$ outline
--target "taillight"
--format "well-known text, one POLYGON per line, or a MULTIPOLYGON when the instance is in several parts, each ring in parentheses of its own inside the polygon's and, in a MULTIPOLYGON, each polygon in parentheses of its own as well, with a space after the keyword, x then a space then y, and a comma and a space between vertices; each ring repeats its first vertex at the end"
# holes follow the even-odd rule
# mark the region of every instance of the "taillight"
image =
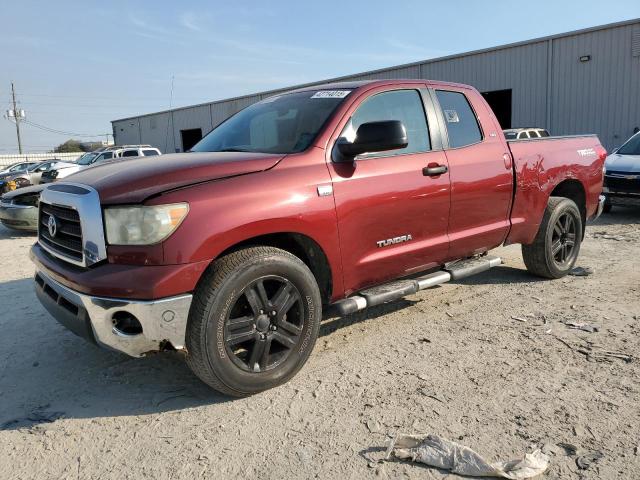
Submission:
POLYGON ((598 154, 599 160, 603 161, 607 159, 606 158, 608 154, 606 150, 607 149, 601 148, 598 154))

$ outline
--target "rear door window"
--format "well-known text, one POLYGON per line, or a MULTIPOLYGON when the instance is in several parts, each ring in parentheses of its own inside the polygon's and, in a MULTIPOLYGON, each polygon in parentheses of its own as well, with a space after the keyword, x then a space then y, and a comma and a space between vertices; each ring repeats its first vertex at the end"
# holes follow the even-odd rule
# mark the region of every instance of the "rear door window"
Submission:
POLYGON ((518 139, 525 139, 529 138, 527 132, 520 132, 518 135, 518 139))
POLYGON ((105 160, 113 158, 113 153, 111 152, 105 152, 101 154, 96 158, 95 162, 101 162, 105 160))
POLYGON ((123 152, 122 157, 135 157, 139 156, 138 150, 128 150, 123 152))
POLYGON ((532 138, 539 138, 539 135, 537 131, 529 131, 529 137, 532 138))
POLYGON ((477 143, 482 140, 482 135, 480 127, 475 114, 464 93, 442 90, 437 90, 436 95, 443 113, 448 134, 450 148, 458 148, 477 143))
POLYGON ((157 156, 158 154, 159 153, 155 150, 143 150, 143 155, 146 156, 157 156))
POLYGON ((424 152, 431 150, 428 127, 422 100, 417 90, 397 90, 377 94, 365 100, 354 113, 341 135, 352 143, 355 139, 358 127, 364 123, 389 120, 398 120, 402 122, 406 129, 408 140, 408 146, 403 149, 399 149, 388 152, 374 153, 361 155, 362 158, 386 156, 393 156, 411 153, 424 152))

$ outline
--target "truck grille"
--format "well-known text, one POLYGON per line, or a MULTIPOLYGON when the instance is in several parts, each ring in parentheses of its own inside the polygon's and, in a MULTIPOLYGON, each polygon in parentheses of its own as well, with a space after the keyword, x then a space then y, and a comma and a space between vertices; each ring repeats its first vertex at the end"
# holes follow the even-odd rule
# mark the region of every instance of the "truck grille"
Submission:
POLYGON ((63 206, 58 206, 40 202, 39 219, 40 223, 38 236, 39 242, 59 256, 68 258, 79 262, 83 261, 83 247, 82 231, 79 214, 75 209, 63 206))
POLYGON ((628 193, 640 193, 640 178, 629 179, 623 177, 605 176, 604 186, 609 188, 611 192, 612 191, 616 191, 628 193))

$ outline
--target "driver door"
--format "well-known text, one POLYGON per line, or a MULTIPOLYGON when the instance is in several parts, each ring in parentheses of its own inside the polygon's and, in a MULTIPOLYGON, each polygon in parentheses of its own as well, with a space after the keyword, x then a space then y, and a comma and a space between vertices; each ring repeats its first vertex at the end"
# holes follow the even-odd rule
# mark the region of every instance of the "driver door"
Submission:
MULTIPOLYGON (((353 163, 328 163, 332 178, 342 256, 345 286, 347 295, 359 289, 436 266, 446 260, 449 244, 447 232, 450 203, 450 184, 448 172, 433 176, 425 175, 425 167, 443 166, 448 168, 447 158, 442 150, 433 148, 435 138, 439 133, 434 115, 429 115, 434 124, 432 129, 425 113, 425 101, 430 102, 413 84, 413 88, 389 90, 383 86, 366 94, 352 107, 339 137, 352 141, 358 128, 362 123, 389 120, 400 120, 406 128, 409 144, 403 149, 357 156, 353 163)), ((429 102, 428 111, 432 111, 429 102)))

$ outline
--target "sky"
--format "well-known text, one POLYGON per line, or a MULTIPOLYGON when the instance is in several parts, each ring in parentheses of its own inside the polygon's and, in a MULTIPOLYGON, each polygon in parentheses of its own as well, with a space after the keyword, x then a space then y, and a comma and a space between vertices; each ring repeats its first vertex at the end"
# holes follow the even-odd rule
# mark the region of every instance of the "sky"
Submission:
MULTIPOLYGON (((576 0, 523 2, 458 0, 432 2, 425 0, 355 2, 327 0, 320 2, 284 1, 172 1, 158 0, 64 1, 0 0, 0 112, 4 115, 11 101, 11 81, 15 83, 18 103, 30 124, 21 124, 23 150, 42 153, 71 138, 83 140, 104 139, 114 119, 237 96, 525 40, 640 17, 640 5, 637 0, 596 1, 576 0)), ((0 153, 17 153, 15 125, 5 118, 0 118, 0 153)))

